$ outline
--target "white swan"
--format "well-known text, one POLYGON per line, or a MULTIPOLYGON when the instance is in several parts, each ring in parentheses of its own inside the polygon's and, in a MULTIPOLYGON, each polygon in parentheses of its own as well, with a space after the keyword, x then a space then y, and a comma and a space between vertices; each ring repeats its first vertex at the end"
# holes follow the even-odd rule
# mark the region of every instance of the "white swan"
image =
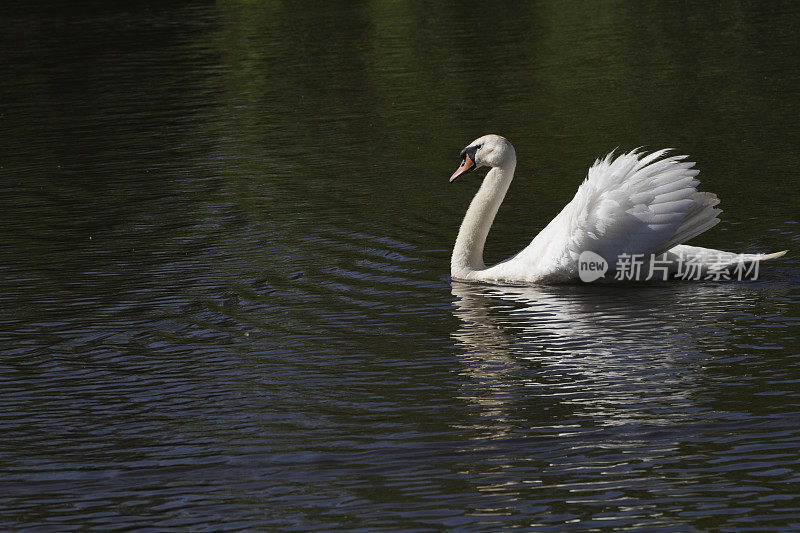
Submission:
POLYGON ((646 258, 659 253, 660 265, 668 264, 670 273, 675 274, 687 261, 701 266, 703 275, 711 268, 729 267, 742 261, 755 261, 782 256, 786 251, 770 254, 739 254, 681 244, 718 224, 720 209, 714 208, 720 202, 714 193, 698 192, 694 163, 683 161, 687 156, 663 157, 668 150, 645 154, 634 151, 614 157, 610 154, 592 166, 575 196, 553 220, 518 254, 488 268, 483 263, 483 248, 494 218, 513 178, 516 162, 515 149, 504 137, 488 134, 470 143, 461 153, 462 163, 450 178, 450 182, 479 167, 491 167, 466 212, 455 243, 451 260, 452 279, 504 283, 552 283, 579 280, 578 262, 581 253, 590 251, 602 257, 613 270, 620 267, 620 256, 639 254, 646 258))

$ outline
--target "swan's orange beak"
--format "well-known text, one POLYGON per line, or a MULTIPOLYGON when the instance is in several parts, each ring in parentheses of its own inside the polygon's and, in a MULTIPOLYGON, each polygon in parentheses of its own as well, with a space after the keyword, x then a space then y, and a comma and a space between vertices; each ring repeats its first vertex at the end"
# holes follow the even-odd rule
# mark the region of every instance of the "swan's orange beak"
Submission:
POLYGON ((457 169, 452 175, 449 180, 450 184, 451 183, 461 176, 467 173, 476 168, 475 164, 468 153, 464 153, 464 158, 461 164, 457 169))

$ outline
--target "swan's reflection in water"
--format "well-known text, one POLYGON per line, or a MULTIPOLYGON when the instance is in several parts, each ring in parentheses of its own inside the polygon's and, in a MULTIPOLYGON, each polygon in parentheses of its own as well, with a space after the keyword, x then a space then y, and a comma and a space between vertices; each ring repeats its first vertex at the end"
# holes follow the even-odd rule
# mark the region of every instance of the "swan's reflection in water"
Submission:
MULTIPOLYGON (((501 287, 453 283, 454 313, 460 325, 452 335, 461 351, 462 366, 459 387, 466 406, 458 429, 471 436, 461 453, 471 458, 470 481, 476 493, 497 498, 497 515, 530 504, 536 522, 551 526, 561 519, 586 520, 594 511, 646 523, 674 525, 668 517, 673 508, 697 510, 715 498, 723 502, 741 490, 738 479, 727 478, 731 463, 726 455, 742 456, 730 449, 742 445, 763 451, 786 434, 786 427, 779 419, 763 418, 754 426, 752 413, 725 409, 731 405, 743 407, 741 398, 732 400, 746 380, 736 362, 744 357, 741 347, 754 338, 752 323, 768 302, 769 285, 685 283, 623 286, 501 287)), ((763 471, 763 462, 749 468, 763 471)))
POLYGON ((496 435, 505 434, 519 424, 568 427, 638 425, 656 426, 680 423, 696 415, 695 394, 701 386, 703 364, 711 352, 722 350, 727 333, 726 319, 738 305, 747 304, 747 290, 736 284, 671 284, 620 286, 609 285, 545 287, 500 287, 453 282, 454 313, 462 325, 452 336, 463 350, 464 374, 471 378, 462 381, 465 399, 478 408, 476 424, 496 435))

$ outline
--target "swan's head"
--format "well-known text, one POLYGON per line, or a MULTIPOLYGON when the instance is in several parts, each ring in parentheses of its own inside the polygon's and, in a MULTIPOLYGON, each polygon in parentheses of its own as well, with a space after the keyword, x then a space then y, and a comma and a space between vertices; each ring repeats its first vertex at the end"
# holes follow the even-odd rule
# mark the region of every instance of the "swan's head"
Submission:
POLYGON ((504 137, 497 135, 491 134, 478 138, 461 151, 460 155, 462 159, 461 165, 457 169, 450 178, 451 183, 461 176, 483 166, 496 167, 501 167, 507 165, 510 161, 516 162, 516 155, 513 147, 504 137))

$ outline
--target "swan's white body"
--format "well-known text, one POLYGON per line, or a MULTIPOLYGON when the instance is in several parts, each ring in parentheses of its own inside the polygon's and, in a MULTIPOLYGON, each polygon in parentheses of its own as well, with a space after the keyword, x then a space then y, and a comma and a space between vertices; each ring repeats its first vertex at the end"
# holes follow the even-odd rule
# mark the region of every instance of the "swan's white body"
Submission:
POLYGON ((480 166, 492 166, 470 205, 460 228, 451 259, 451 276, 455 279, 502 283, 553 283, 579 280, 578 262, 581 252, 591 251, 605 259, 613 271, 621 255, 641 254, 645 257, 665 253, 660 259, 670 263, 670 270, 675 271, 681 262, 689 260, 701 263, 705 269, 738 262, 777 257, 786 252, 767 255, 742 255, 681 244, 718 224, 720 209, 714 208, 719 202, 715 194, 698 192, 694 163, 683 161, 687 156, 662 157, 668 152, 664 150, 646 155, 635 151, 612 158, 612 154, 595 162, 575 196, 553 220, 519 254, 488 268, 483 263, 483 247, 495 216, 513 178, 516 162, 515 149, 504 137, 488 135, 473 141, 462 153, 464 160, 450 181, 480 166))

